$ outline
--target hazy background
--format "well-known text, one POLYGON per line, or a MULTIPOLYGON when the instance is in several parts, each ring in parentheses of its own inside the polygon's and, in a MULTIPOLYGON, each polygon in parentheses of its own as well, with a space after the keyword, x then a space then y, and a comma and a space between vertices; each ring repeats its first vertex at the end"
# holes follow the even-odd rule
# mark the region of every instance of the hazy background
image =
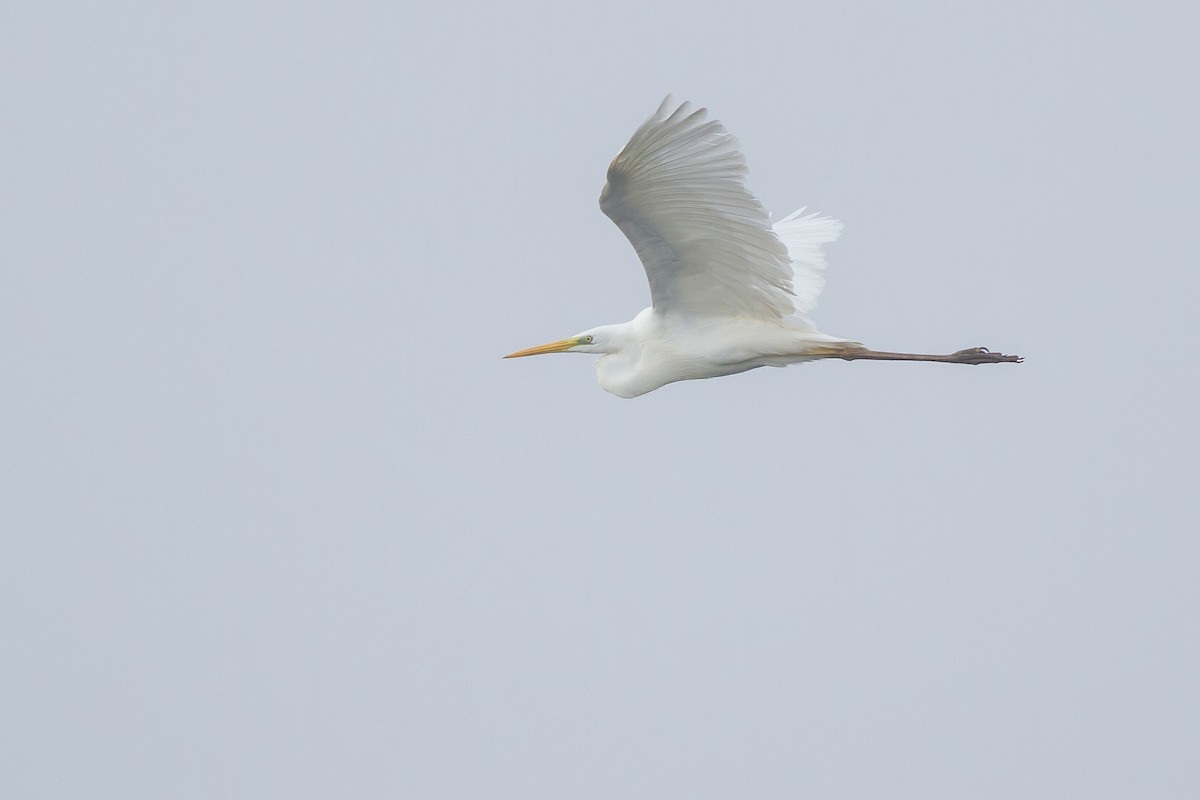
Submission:
POLYGON ((1197 383, 1200 12, 1195 3, 643 3, 312 4, 10 3, 0 13, 0 643, 0 795, 15 798, 767 798, 1194 798, 1200 794, 1200 694, 1197 383), (780 216, 803 204, 846 222, 815 317, 825 330, 882 348, 942 352, 978 344, 1026 355, 1023 367, 831 362, 669 387, 631 402, 601 392, 585 356, 501 361, 503 353, 633 316, 648 299, 635 253, 596 206, 608 161, 668 91, 708 106, 743 141, 752 189, 780 216))

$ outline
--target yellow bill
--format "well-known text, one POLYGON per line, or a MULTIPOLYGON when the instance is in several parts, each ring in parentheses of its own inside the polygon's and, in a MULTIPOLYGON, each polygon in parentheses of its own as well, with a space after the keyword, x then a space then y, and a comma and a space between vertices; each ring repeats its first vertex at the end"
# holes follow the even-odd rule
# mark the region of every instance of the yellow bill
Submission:
POLYGON ((504 356, 504 358, 513 358, 561 352, 565 352, 582 343, 579 336, 549 343, 517 351, 504 356))

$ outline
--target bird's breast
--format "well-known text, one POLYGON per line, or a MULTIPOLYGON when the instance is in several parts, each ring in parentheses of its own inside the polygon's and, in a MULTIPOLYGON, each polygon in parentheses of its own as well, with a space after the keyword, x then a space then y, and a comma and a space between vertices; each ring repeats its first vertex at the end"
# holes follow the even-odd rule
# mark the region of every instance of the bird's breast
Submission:
POLYGON ((641 354, 624 353, 606 354, 598 359, 595 366, 597 381, 604 390, 623 398, 630 398, 639 396, 660 387, 671 380, 663 378, 663 371, 649 368, 641 354))

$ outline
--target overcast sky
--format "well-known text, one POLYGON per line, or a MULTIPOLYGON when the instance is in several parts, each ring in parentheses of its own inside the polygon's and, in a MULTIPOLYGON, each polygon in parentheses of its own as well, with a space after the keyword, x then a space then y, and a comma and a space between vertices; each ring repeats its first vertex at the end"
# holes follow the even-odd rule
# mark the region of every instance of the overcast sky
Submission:
POLYGON ((1194 798, 1200 795, 1200 523, 1197 359, 1200 9, 1194 2, 618 3, 8 3, 0 13, 0 795, 16 798, 1194 798), (882 349, 944 352, 979 345, 1027 356, 1021 367, 828 362, 671 386, 629 402, 602 392, 585 355, 502 361, 503 353, 632 317, 649 299, 634 251, 596 206, 607 163, 668 91, 710 108, 743 142, 751 188, 778 217, 804 204, 845 222, 814 317, 825 331, 882 349))

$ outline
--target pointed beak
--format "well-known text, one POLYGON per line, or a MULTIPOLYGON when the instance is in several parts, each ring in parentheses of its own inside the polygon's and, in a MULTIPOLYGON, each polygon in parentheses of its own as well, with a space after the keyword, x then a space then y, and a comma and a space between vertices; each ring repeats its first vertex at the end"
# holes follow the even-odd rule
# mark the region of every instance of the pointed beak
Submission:
POLYGON ((544 354, 565 352, 580 343, 578 338, 570 338, 549 343, 517 351, 504 356, 504 358, 514 358, 544 354))

